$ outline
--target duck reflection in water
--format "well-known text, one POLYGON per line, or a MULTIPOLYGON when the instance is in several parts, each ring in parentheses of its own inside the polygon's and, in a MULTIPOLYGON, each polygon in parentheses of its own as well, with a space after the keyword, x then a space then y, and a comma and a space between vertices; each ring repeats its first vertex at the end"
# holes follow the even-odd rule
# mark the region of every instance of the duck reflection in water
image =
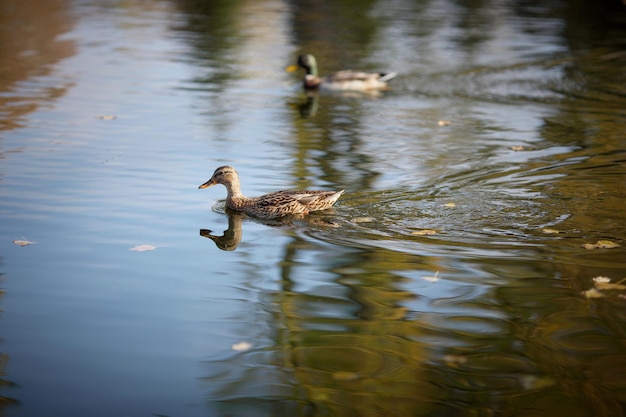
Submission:
MULTIPOLYGON (((257 220, 243 213, 232 210, 226 207, 224 207, 226 213, 228 217, 228 227, 221 236, 212 234, 212 230, 206 229, 200 229, 199 235, 212 240, 219 249, 226 251, 234 251, 238 246, 242 239, 242 223, 245 218, 257 220)), ((311 226, 334 227, 339 227, 339 224, 334 221, 333 216, 319 215, 301 216, 292 216, 271 220, 263 220, 262 223, 268 226, 289 226, 294 224, 294 221, 303 222, 311 226)))
MULTIPOLYGON (((301 117, 306 118, 315 117, 320 107, 320 93, 316 90, 306 90, 304 94, 304 99, 302 98, 303 94, 299 94, 297 99, 289 100, 288 106, 298 111, 301 117)), ((384 96, 381 90, 368 90, 364 91, 347 91, 331 92, 336 96, 340 96, 346 99, 355 99, 359 100, 368 99, 378 99, 384 96)))
POLYGON ((207 229, 200 229, 200 236, 202 236, 211 239, 219 249, 226 251, 232 251, 237 248, 242 238, 242 228, 243 214, 226 208, 228 217, 228 229, 223 232, 222 236, 213 235, 211 230, 207 229))
POLYGON ((312 117, 316 115, 319 107, 319 97, 316 91, 306 92, 306 99, 303 101, 293 101, 288 104, 293 108, 297 108, 301 116, 304 118, 312 117))

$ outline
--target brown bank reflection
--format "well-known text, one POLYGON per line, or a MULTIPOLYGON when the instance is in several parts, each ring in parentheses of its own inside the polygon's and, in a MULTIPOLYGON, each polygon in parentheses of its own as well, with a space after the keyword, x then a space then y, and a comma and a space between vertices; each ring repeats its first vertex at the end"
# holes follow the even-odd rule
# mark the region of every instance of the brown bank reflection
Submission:
MULTIPOLYGON (((54 64, 75 54, 77 49, 73 40, 60 40, 59 36, 70 30, 76 24, 68 9, 69 2, 64 0, 51 0, 47 1, 29 0, 20 1, 0 0, 0 131, 11 130, 21 127, 26 123, 27 116, 49 102, 65 94, 71 86, 71 82, 60 83, 52 88, 49 83, 38 84, 36 78, 52 75, 54 64)), ((7 388, 17 386, 7 371, 7 366, 10 362, 10 356, 0 352, 0 384, 7 388)), ((0 415, 4 415, 4 408, 19 404, 19 399, 0 395, 0 415)), ((0 297, 4 294, 0 288, 0 297)))
POLYGON ((40 1, 30 0, 16 2, 4 0, 0 0, 0 93, 0 130, 13 129, 22 126, 25 115, 36 110, 47 102, 64 94, 71 87, 71 83, 60 83, 55 87, 30 82, 28 86, 19 84, 37 77, 51 75, 53 64, 76 53, 75 41, 69 40, 60 40, 59 36, 72 28, 74 21, 68 10, 68 2, 63 0, 40 1))

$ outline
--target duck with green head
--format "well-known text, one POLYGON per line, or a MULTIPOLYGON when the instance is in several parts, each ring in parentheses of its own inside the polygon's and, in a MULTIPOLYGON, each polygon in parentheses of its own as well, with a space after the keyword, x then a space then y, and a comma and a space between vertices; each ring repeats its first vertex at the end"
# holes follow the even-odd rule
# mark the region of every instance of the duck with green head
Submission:
POLYGON ((318 73, 317 61, 313 55, 308 54, 298 56, 297 64, 287 67, 287 71, 292 72, 300 68, 305 69, 305 75, 303 83, 304 88, 311 90, 319 88, 338 91, 365 91, 384 90, 389 88, 387 82, 394 78, 398 74, 394 72, 388 73, 371 73, 349 70, 343 70, 321 78, 318 73))

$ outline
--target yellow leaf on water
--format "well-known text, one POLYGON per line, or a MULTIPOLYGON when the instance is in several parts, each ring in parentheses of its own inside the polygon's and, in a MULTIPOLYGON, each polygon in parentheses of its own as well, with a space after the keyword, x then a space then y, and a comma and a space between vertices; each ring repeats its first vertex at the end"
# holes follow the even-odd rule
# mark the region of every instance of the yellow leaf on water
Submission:
POLYGON ((546 234, 557 234, 561 233, 560 231, 553 229, 548 228, 544 228, 543 230, 542 228, 542 232, 546 234))
POLYGON ((447 126, 451 124, 451 121, 447 120, 439 120, 438 122, 438 126, 447 126))
POLYGON ((621 245, 615 242, 608 240, 599 240, 596 244, 597 247, 600 248, 615 248, 621 246, 621 245))
POLYGON ((584 248, 589 250, 598 249, 607 249, 614 248, 622 246, 621 245, 615 242, 608 240, 600 240, 595 243, 596 244, 586 243, 582 245, 580 245, 584 248))
POLYGON ((441 206, 445 207, 452 208, 456 207, 456 204, 452 202, 450 203, 444 204, 441 206))
MULTIPOLYGON (((626 290, 626 285, 618 283, 611 283, 611 278, 603 276, 598 276, 593 278, 594 284, 596 289, 601 290, 626 290)), ((619 282, 623 282, 623 280, 619 282)))
POLYGON ((25 238, 21 239, 23 240, 13 240, 13 243, 20 246, 27 246, 33 244, 37 243, 36 242, 32 242, 28 240, 25 238))
POLYGON ((601 292, 594 288, 587 290, 582 292, 582 295, 589 299, 600 298, 604 297, 604 296, 601 292))
POLYGON ((419 230, 411 232, 411 235, 417 235, 421 236, 426 235, 433 235, 437 234, 437 231, 430 229, 422 229, 424 230, 419 230))
POLYGON ((98 117, 100 118, 99 119, 107 121, 111 120, 115 120, 116 118, 116 116, 114 115, 102 115, 98 117))
POLYGON ((525 149, 524 146, 511 146, 511 149, 515 151, 521 151, 525 149))
POLYGON ((152 245, 145 244, 143 245, 139 245, 131 248, 128 250, 135 251, 151 251, 155 249, 156 249, 156 247, 152 245))

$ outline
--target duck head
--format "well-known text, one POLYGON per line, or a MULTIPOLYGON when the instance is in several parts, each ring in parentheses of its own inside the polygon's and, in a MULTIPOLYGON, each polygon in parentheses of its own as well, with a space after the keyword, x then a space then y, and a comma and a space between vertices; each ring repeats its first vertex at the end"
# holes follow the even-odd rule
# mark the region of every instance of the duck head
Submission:
POLYGON ((310 54, 299 55, 296 65, 292 65, 287 67, 287 71, 291 72, 295 71, 299 68, 303 68, 308 75, 318 76, 317 62, 314 56, 310 54))
POLYGON ((227 186, 227 187, 235 183, 238 183, 238 175, 236 171, 233 167, 229 166, 223 166, 216 169, 210 179, 198 187, 200 189, 208 188, 214 185, 221 184, 227 186))

